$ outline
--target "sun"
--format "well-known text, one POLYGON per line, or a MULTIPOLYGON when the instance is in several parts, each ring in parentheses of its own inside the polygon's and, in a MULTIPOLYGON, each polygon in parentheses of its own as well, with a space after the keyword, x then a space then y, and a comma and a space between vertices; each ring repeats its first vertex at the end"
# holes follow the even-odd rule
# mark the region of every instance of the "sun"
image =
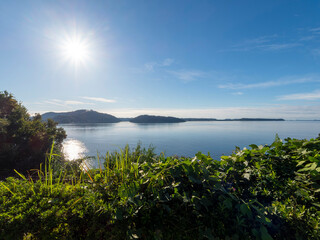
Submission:
POLYGON ((70 62, 75 65, 84 64, 89 60, 90 56, 90 49, 89 42, 84 38, 80 36, 74 35, 73 36, 69 36, 64 39, 61 44, 61 49, 64 59, 70 62))

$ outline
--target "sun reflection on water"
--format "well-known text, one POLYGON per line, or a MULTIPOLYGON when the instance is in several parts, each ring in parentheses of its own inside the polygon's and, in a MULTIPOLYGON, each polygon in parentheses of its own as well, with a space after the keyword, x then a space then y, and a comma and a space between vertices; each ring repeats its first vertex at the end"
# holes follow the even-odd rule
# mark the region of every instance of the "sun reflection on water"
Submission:
POLYGON ((85 157, 85 153, 89 151, 87 149, 85 146, 81 141, 73 139, 68 139, 64 141, 63 146, 63 152, 65 156, 66 159, 71 161, 85 157))

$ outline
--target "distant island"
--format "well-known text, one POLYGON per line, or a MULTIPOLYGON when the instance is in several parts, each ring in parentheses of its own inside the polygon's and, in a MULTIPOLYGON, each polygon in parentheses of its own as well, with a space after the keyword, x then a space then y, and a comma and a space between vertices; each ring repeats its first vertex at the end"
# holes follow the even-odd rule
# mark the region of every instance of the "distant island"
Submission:
POLYGON ((141 115, 134 118, 118 118, 112 115, 104 113, 100 113, 96 111, 92 110, 77 110, 70 112, 59 112, 61 113, 54 112, 50 112, 42 114, 42 119, 45 121, 50 118, 59 123, 115 123, 123 121, 128 121, 134 123, 179 123, 189 121, 286 121, 281 118, 250 118, 228 119, 204 118, 178 118, 170 116, 141 115))
POLYGON ((188 121, 219 121, 215 118, 183 118, 183 120, 188 121))
POLYGON ((188 121, 285 121, 284 119, 280 118, 249 118, 231 119, 225 119, 207 118, 183 118, 183 120, 188 121))
POLYGON ((59 123, 116 123, 121 121, 121 120, 112 115, 103 113, 101 113, 91 110, 76 110, 78 111, 68 112, 57 113, 53 112, 49 112, 42 115, 42 119, 45 120, 49 119, 49 118, 59 123))
POLYGON ((242 118, 238 119, 230 119, 218 120, 221 121, 285 121, 284 119, 280 118, 274 118, 276 119, 270 118, 242 118))
POLYGON ((130 122, 137 123, 176 123, 185 122, 185 120, 179 118, 173 117, 156 116, 150 115, 141 115, 137 117, 131 119, 130 122))

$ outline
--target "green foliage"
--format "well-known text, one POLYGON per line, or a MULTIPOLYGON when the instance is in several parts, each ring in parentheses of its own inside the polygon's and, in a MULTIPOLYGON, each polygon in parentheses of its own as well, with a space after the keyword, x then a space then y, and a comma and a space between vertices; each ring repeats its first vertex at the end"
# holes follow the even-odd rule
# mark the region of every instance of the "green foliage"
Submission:
POLYGON ((34 182, 20 174, 20 180, 9 178, 0 184, 0 239, 217 239, 256 239, 260 240, 283 239, 319 239, 320 199, 320 138, 308 140, 287 139, 283 142, 278 137, 273 144, 264 146, 250 145, 251 149, 237 149, 231 156, 222 156, 220 161, 214 160, 209 156, 198 152, 194 158, 166 157, 162 155, 156 156, 151 149, 142 149, 140 145, 132 151, 127 147, 117 153, 107 153, 103 169, 89 169, 82 165, 83 172, 74 165, 65 165, 58 171, 52 171, 54 156, 48 158, 45 165, 45 170, 39 170, 39 180, 34 182))
POLYGON ((12 95, 5 91, 0 93, 0 168, 2 171, 0 175, 3 176, 7 174, 13 174, 13 168, 23 172, 33 168, 38 168, 40 163, 44 161, 46 152, 49 150, 54 140, 56 143, 56 151, 58 151, 63 140, 66 136, 65 131, 61 128, 57 128, 57 123, 56 123, 50 119, 46 122, 42 122, 39 114, 31 118, 26 109, 26 108, 16 101, 12 95))

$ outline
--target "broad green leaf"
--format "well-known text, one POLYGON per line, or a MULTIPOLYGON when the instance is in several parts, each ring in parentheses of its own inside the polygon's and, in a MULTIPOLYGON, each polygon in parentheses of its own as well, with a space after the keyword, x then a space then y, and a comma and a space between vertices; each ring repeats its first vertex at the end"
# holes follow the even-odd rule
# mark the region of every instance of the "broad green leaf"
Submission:
POLYGON ((259 239, 259 231, 256 229, 252 229, 251 231, 252 233, 256 238, 257 239, 259 239))
POLYGON ((297 165, 295 166, 299 166, 305 163, 307 161, 299 161, 297 165))
POLYGON ((264 226, 262 226, 260 227, 261 239, 264 240, 273 240, 273 239, 269 234, 267 230, 264 226))
POLYGON ((250 144, 252 145, 248 145, 253 149, 257 149, 259 147, 255 144, 250 144))
POLYGON ((240 209, 240 210, 243 215, 247 215, 249 212, 250 211, 247 205, 245 204, 241 204, 240 209))
POLYGON ((315 170, 317 167, 317 163, 315 162, 311 164, 313 165, 310 166, 310 170, 315 170))
POLYGON ((308 157, 309 161, 314 162, 319 162, 319 159, 318 159, 314 157, 310 156, 308 157))
POLYGON ((228 198, 229 199, 224 200, 223 203, 226 208, 231 209, 232 207, 232 200, 228 198))
POLYGON ((320 204, 316 203, 312 203, 312 205, 313 205, 320 208, 320 204))

